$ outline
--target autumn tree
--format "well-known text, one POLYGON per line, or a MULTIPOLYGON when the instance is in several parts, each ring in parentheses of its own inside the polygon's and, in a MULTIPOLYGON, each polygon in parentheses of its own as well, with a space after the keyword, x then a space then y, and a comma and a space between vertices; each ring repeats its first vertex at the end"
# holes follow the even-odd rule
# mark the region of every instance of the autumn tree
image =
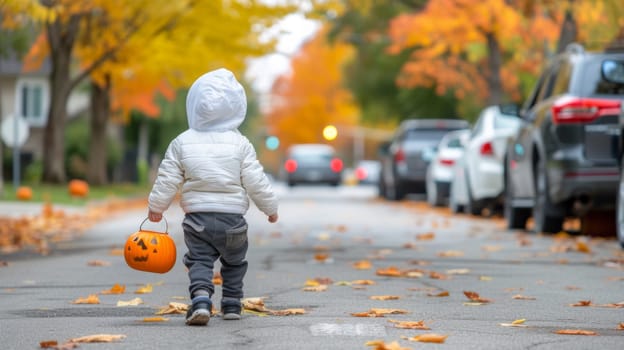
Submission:
MULTIPOLYGON (((290 6, 269 6, 260 1, 214 1, 210 0, 192 1, 139 0, 130 2, 122 0, 93 0, 82 2, 67 0, 47 0, 41 2, 47 9, 47 14, 42 20, 45 29, 53 71, 51 78, 51 104, 44 138, 44 182, 65 182, 63 145, 64 125, 66 118, 65 106, 70 92, 89 76, 94 86, 92 111, 96 118, 91 129, 96 133, 104 132, 114 99, 110 95, 117 85, 122 92, 124 82, 135 79, 143 82, 141 95, 148 91, 157 91, 164 81, 174 88, 188 84, 201 73, 218 66, 227 66, 234 70, 242 65, 246 56, 266 53, 272 46, 271 42, 261 43, 259 39, 261 32, 290 10, 290 6), (80 69, 74 73, 70 69, 73 57, 80 62, 80 69)), ((106 181, 101 176, 103 167, 92 164, 92 175, 98 183, 106 181)), ((101 144, 103 137, 94 134, 92 148, 102 150, 101 144)), ((93 163, 105 161, 101 154, 95 153, 93 163)))
POLYGON ((330 44, 326 39, 327 29, 322 29, 312 39, 305 43, 297 54, 292 58, 291 67, 291 72, 279 77, 274 84, 272 91, 271 109, 268 115, 268 123, 271 127, 270 133, 279 137, 284 147, 294 143, 308 143, 323 142, 322 131, 327 124, 337 125, 340 133, 341 126, 345 130, 357 123, 359 114, 351 94, 343 85, 343 76, 342 67, 352 56, 352 48, 344 43, 330 44))

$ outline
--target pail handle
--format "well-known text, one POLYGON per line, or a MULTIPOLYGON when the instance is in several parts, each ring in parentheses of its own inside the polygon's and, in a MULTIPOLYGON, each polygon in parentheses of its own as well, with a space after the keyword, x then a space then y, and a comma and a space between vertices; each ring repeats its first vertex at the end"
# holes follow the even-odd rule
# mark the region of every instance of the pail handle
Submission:
MULTIPOLYGON (((165 225, 165 231, 160 233, 167 234, 168 234, 168 223, 165 217, 163 216, 161 221, 164 221, 165 225)), ((147 219, 146 217, 140 225, 139 230, 140 231, 142 231, 142 227, 145 223, 145 222, 149 220, 149 217, 147 217, 147 219)))

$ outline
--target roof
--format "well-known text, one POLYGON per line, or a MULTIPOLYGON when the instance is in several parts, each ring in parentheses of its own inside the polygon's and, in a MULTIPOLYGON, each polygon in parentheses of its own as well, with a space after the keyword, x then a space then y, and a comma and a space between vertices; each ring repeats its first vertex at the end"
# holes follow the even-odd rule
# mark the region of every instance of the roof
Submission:
POLYGON ((19 76, 48 76, 51 72, 51 66, 49 58, 45 60, 39 70, 27 72, 23 72, 23 67, 22 60, 18 58, 16 54, 10 53, 5 56, 0 56, 0 76, 16 77, 19 76))

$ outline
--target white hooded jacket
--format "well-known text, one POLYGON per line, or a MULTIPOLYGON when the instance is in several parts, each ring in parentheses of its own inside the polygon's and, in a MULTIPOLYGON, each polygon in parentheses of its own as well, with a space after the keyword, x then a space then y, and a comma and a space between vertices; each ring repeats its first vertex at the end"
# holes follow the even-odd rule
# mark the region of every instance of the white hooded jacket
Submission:
POLYGON ((243 214, 248 210, 250 197, 262 212, 268 215, 276 214, 278 207, 277 198, 249 140, 237 130, 245 118, 247 105, 244 89, 231 72, 225 69, 220 69, 206 73, 198 78, 189 89, 186 102, 186 106, 189 129, 177 136, 170 144, 160 165, 157 177, 149 197, 149 210, 162 214, 170 205, 178 191, 182 192, 180 204, 184 212, 217 212, 243 214))

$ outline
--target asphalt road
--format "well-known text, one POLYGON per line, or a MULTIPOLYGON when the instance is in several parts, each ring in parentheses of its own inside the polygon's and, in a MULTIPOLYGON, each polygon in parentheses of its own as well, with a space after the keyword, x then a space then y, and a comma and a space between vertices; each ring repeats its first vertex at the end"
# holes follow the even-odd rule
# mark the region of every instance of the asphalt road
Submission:
MULTIPOLYGON (((281 200, 280 221, 272 225, 253 207, 248 214, 250 247, 245 285, 246 297, 264 297, 265 307, 276 310, 304 308, 304 315, 278 316, 244 312, 242 321, 226 321, 215 315, 207 327, 186 327, 183 315, 166 315, 168 322, 143 322, 170 302, 188 303, 186 271, 180 259, 185 251, 180 224, 183 215, 176 205, 166 213, 171 233, 178 245, 178 262, 171 272, 160 275, 131 270, 120 256, 111 254, 112 249, 121 247, 130 233, 135 232, 146 214, 142 209, 115 215, 93 227, 81 239, 57 245, 48 256, 0 255, 9 265, 0 268, 0 349, 38 349, 42 341, 57 340, 60 344, 72 338, 95 334, 123 334, 125 338, 114 343, 80 344, 85 349, 375 349, 365 344, 369 341, 398 342, 403 348, 492 349, 624 349, 624 330, 616 329, 624 319, 624 287, 624 256, 615 240, 533 235, 506 231, 500 219, 478 219, 463 215, 451 216, 446 209, 431 209, 418 197, 393 204, 376 198, 373 187, 297 187, 290 189, 277 185, 281 200), (99 295, 100 304, 72 304, 76 299, 110 289, 115 283, 127 286, 124 295, 99 295), (429 333, 448 335, 444 344, 417 343, 406 338, 429 333), (375 309, 398 309, 407 313, 373 317, 355 317, 351 314, 375 309), (423 322, 430 330, 399 329, 390 320, 423 322), (303 291, 307 281, 316 279, 328 285, 325 291, 303 291), (598 335, 561 335, 554 332, 564 329, 593 331, 598 335), (138 297, 144 301, 142 305, 118 307, 116 303, 138 297), (488 303, 472 303, 463 292, 474 291, 488 303), (151 293, 134 295, 134 291, 147 284, 154 286, 151 293), (403 273, 399 278, 379 275, 378 270, 403 273), (370 269, 355 269, 354 262, 370 261, 370 269), (501 326, 524 318, 523 328, 501 326), (398 296, 397 300, 374 300, 371 296, 398 296), (354 285, 355 280, 373 280, 373 285, 354 285), (92 261, 108 262, 109 266, 89 266, 92 261), (447 291, 447 297, 429 296, 447 291), (589 306, 570 306, 585 301, 589 306)), ((220 287, 212 298, 218 306, 220 287)))

